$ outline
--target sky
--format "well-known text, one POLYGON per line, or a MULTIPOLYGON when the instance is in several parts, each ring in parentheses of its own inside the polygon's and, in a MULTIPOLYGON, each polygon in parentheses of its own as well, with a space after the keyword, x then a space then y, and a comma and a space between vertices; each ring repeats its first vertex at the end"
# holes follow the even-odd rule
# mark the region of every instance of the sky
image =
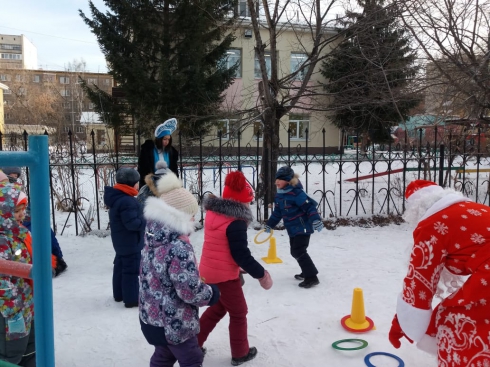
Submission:
MULTIPOLYGON (((77 10, 81 9, 87 17, 91 17, 87 0, 19 0, 2 2, 0 14, 0 34, 17 35, 23 34, 37 47, 38 61, 38 66, 45 70, 65 70, 68 63, 72 63, 76 60, 86 62, 86 71, 107 73, 105 60, 94 35, 90 32, 89 28, 83 21, 77 10)), ((103 0, 93 0, 94 5, 100 10, 105 9, 103 0)))

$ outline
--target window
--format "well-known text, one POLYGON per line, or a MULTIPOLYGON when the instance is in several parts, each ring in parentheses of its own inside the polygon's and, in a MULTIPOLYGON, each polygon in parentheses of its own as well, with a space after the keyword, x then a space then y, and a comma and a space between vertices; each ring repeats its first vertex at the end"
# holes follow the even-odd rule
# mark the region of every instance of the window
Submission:
POLYGON ((43 80, 46 82, 52 82, 50 83, 54 82, 55 78, 55 75, 53 74, 44 74, 43 76, 43 80))
POLYGON ((225 120, 219 120, 217 126, 217 131, 221 131, 222 135, 221 134, 222 139, 229 139, 235 137, 235 134, 233 133, 236 123, 237 120, 223 119, 225 120))
POLYGON ((7 120, 12 118, 11 114, 9 113, 4 113, 4 119, 7 120))
MULTIPOLYGON (((251 16, 247 1, 248 0, 239 0, 237 6, 237 12, 239 17, 246 18, 250 18, 251 16)), ((258 14, 259 10, 259 2, 256 2, 256 11, 258 14)))
POLYGON ((40 81, 40 76, 38 75, 34 75, 33 78, 33 82, 35 83, 39 83, 40 81))
POLYGON ((261 140, 263 136, 263 123, 260 121, 258 120, 254 122, 254 130, 253 135, 254 133, 254 139, 257 140, 257 135, 260 131, 259 138, 261 140))
POLYGON ((75 131, 76 129, 76 133, 83 133, 84 131, 84 127, 82 126, 76 126, 75 131))
POLYGON ((69 102, 64 102, 63 104, 63 108, 68 109, 72 108, 71 107, 71 103, 69 102))
POLYGON ((95 78, 89 78, 88 77, 87 82, 88 85, 93 84, 97 85, 97 79, 95 78))
POLYGON ((22 59, 22 55, 20 54, 2 53, 0 55, 1 60, 2 59, 16 60, 20 60, 22 59))
POLYGON ((103 80, 104 84, 104 85, 109 86, 111 81, 110 79, 105 79, 103 80))
POLYGON ((21 45, 7 44, 0 44, 0 49, 5 50, 14 50, 21 51, 21 45))
POLYGON ((27 95, 26 94, 26 89, 23 87, 19 87, 18 92, 17 94, 21 96, 27 95))
POLYGON ((97 130, 96 131, 97 145, 101 145, 105 143, 105 131, 100 129, 99 129, 97 130))
POLYGON ((70 96, 71 94, 70 95, 70 90, 64 89, 60 91, 61 95, 62 96, 67 97, 65 96, 70 96))
POLYGON ((305 115, 291 115, 290 114, 289 119, 290 139, 305 139, 306 135, 305 130, 310 128, 309 127, 309 116, 305 115))
MULTIPOLYGON (((265 51, 265 60, 267 72, 267 77, 270 78, 271 76, 271 55, 269 51, 265 51)), ((254 77, 259 79, 263 78, 262 77, 258 56, 256 53, 255 58, 254 77)))
POLYGON ((11 89, 5 89, 7 90, 3 90, 3 94, 5 95, 8 94, 12 94, 12 93, 11 89))
POLYGON ((241 78, 242 77, 241 68, 241 50, 239 49, 231 49, 227 51, 226 60, 226 68, 229 69, 235 66, 236 65, 238 65, 234 76, 237 78, 241 78))
POLYGON ((0 81, 11 81, 11 75, 5 74, 0 74, 0 81))
MULTIPOLYGON (((308 57, 308 55, 303 53, 291 53, 290 65, 291 73, 293 73, 297 71, 306 61, 308 57)), ((298 72, 299 73, 295 75, 295 80, 303 80, 308 68, 303 68, 302 70, 298 72)))
POLYGON ((68 77, 60 77, 59 80, 60 84, 69 84, 70 82, 70 78, 68 77))
POLYGON ((70 131, 70 127, 68 126, 64 126, 63 129, 64 132, 68 133, 70 131))

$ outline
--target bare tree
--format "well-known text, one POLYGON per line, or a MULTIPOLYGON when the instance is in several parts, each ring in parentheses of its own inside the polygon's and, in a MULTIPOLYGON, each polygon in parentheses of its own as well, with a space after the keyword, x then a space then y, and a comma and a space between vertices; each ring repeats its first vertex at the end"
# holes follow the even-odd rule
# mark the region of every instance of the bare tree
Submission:
POLYGON ((276 171, 278 154, 280 119, 292 110, 306 110, 311 111, 319 108, 320 103, 316 102, 317 97, 322 94, 320 85, 312 80, 313 73, 318 73, 317 65, 321 62, 329 47, 334 45, 342 35, 338 30, 334 29, 335 19, 333 9, 337 4, 339 0, 300 0, 272 1, 262 0, 257 8, 255 0, 247 0, 255 42, 255 57, 260 66, 259 96, 253 114, 260 117, 263 124, 262 136, 263 140, 263 153, 261 165, 262 179, 262 187, 265 191, 258 194, 272 194, 269 189, 270 178, 269 174, 276 171), (278 58, 278 40, 285 31, 294 33, 296 40, 293 46, 297 52, 306 56, 294 70, 285 71, 280 69, 280 64, 278 58))

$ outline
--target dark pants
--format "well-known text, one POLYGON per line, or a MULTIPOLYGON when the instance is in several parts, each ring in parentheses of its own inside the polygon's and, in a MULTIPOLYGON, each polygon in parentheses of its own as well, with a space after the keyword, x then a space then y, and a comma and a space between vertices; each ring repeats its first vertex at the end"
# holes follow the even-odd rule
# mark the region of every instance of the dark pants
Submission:
POLYGON ((212 306, 208 307, 202 315, 200 319, 200 332, 198 335, 199 346, 203 346, 209 335, 218 323, 228 312, 229 316, 229 333, 231 353, 233 358, 239 358, 245 356, 249 351, 249 346, 247 332, 247 317, 248 309, 239 278, 234 280, 216 284, 220 291, 220 298, 218 302, 212 306))
POLYGON ((290 237, 290 252, 292 256, 296 259, 301 269, 302 274, 306 278, 312 277, 317 275, 318 271, 309 255, 308 256, 307 249, 309 245, 310 235, 298 235, 300 236, 290 237))
MULTIPOLYGON (((0 360, 5 361, 25 367, 36 367, 35 341, 34 320, 32 320, 30 334, 24 338, 13 340, 6 340, 5 332, 0 334, 0 360)), ((0 330, 5 330, 5 319, 0 316, 0 330)))
POLYGON ((169 367, 174 366, 175 362, 179 362, 180 367, 201 367, 203 362, 204 357, 203 353, 198 344, 197 337, 189 339, 183 343, 176 345, 155 346, 155 351, 150 360, 150 367, 169 367))
POLYGON ((116 301, 124 301, 125 304, 138 304, 139 283, 138 279, 141 256, 140 252, 134 254, 123 256, 116 255, 114 260, 113 279, 113 295, 116 301))

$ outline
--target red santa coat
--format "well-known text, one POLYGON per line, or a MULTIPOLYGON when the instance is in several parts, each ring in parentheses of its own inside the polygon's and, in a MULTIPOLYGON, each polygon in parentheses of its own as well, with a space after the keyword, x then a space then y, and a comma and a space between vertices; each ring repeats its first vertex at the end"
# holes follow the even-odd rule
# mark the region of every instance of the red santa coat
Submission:
POLYGON ((414 241, 408 273, 404 280, 403 291, 397 303, 397 313, 401 328, 410 337, 418 342, 417 346, 424 350, 438 353, 438 367, 481 367, 490 366, 490 207, 472 202, 458 195, 450 194, 437 202, 430 208, 413 233, 414 241), (470 275, 462 287, 445 299, 432 311, 431 307, 443 267, 455 275, 470 275))

